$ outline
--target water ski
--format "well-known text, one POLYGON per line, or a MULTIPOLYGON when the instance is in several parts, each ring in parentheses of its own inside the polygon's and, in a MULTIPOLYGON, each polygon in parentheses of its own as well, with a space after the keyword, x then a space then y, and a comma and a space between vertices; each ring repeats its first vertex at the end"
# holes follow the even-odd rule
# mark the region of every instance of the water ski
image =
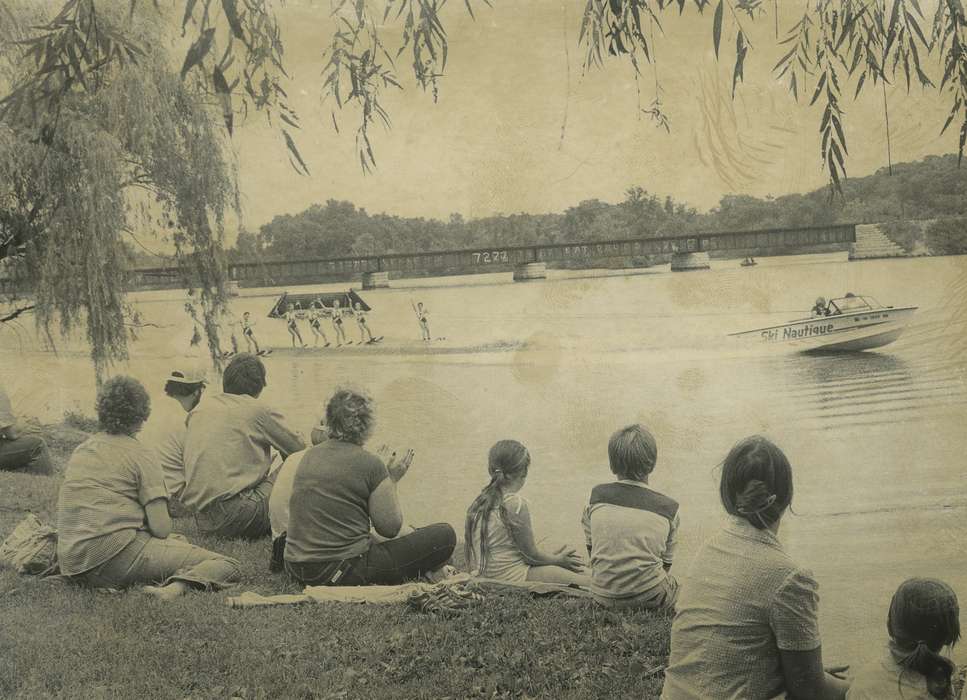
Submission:
POLYGON ((271 354, 273 352, 272 349, 266 349, 268 350, 263 350, 258 353, 256 353, 260 356, 267 356, 271 354))
POLYGON ((372 338, 368 342, 367 340, 367 344, 374 344, 378 343, 382 341, 384 336, 380 336, 372 338))

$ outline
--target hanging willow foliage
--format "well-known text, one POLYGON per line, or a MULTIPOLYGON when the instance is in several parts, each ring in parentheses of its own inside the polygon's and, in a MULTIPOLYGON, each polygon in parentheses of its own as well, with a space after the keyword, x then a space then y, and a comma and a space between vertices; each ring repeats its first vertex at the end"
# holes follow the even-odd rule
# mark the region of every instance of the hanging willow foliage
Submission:
POLYGON ((102 378, 110 365, 127 357, 127 308, 123 302, 125 258, 124 239, 147 216, 168 226, 187 288, 194 291, 191 309, 206 330, 210 352, 217 365, 221 355, 216 320, 224 301, 223 229, 226 211, 239 208, 235 173, 228 163, 224 131, 208 112, 203 95, 171 69, 149 22, 141 24, 77 1, 44 27, 42 33, 23 41, 5 74, 13 85, 0 118, 0 251, 4 260, 30 285, 37 322, 50 338, 53 327, 65 335, 80 325, 85 328, 97 377, 102 378), (122 25, 127 35, 113 44, 76 36, 62 42, 60 38, 87 30, 119 37, 122 25), (118 59, 87 73, 68 63, 103 60, 108 51, 118 59), (35 102, 28 87, 42 74, 35 102), (123 46, 139 46, 129 54, 123 46))

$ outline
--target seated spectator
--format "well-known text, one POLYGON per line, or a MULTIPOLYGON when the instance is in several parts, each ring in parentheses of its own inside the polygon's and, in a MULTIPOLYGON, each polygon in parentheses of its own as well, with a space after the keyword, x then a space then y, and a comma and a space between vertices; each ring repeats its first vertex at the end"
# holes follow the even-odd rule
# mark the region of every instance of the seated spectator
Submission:
POLYGON ((303 458, 294 478, 284 558, 286 572, 303 585, 394 585, 424 577, 438 578, 455 548, 456 537, 452 527, 444 522, 417 529, 405 525, 396 485, 406 474, 412 463, 413 451, 390 456, 386 463, 363 448, 371 434, 374 423, 374 408, 371 398, 355 391, 340 388, 327 403, 325 422, 329 439, 311 448, 303 458), (381 538, 390 538, 380 542, 370 534, 371 526, 381 538))
MULTIPOLYGON (((273 541, 272 556, 270 564, 270 571, 277 572, 284 568, 284 550, 289 518, 289 504, 296 472, 308 448, 292 454, 286 458, 276 474, 275 481, 269 500, 269 510, 273 541)), ((324 423, 321 422, 312 429, 310 437, 312 445, 317 445, 329 438, 324 423)))
POLYGON ((204 372, 186 369, 174 369, 166 379, 164 386, 164 393, 178 404, 177 410, 162 411, 160 415, 153 416, 150 424, 139 438, 145 444, 156 449, 169 497, 169 510, 173 518, 184 513, 184 507, 180 505, 180 500, 185 484, 184 459, 184 443, 187 430, 186 425, 186 414, 197 406, 207 385, 204 372))
POLYGON ((53 470, 46 443, 40 436, 26 434, 18 427, 17 418, 13 413, 9 397, 2 386, 0 386, 0 470, 9 470, 28 469, 41 473, 49 473, 53 470))
POLYGON ((518 583, 527 581, 566 585, 588 586, 588 579, 581 556, 572 548, 565 546, 550 552, 540 549, 535 542, 527 500, 518 494, 526 480, 531 459, 528 450, 520 443, 513 440, 501 440, 490 449, 488 459, 489 482, 468 509, 465 528, 465 543, 468 566, 474 567, 480 576, 518 583))
POLYGON ((843 698, 848 684, 823 669, 818 621, 818 587, 811 573, 794 562, 777 539, 780 521, 793 500, 792 467, 781 450, 765 438, 754 436, 741 441, 730 452, 721 467, 720 498, 729 518, 725 528, 703 545, 681 588, 671 632, 670 654, 661 698, 668 700, 703 700, 707 698, 776 698, 822 700, 843 698))
POLYGON ((240 572, 237 561, 192 545, 172 536, 163 476, 154 452, 141 444, 135 437, 150 414, 150 400, 143 386, 135 379, 118 375, 104 383, 98 395, 96 409, 102 430, 77 447, 69 461, 59 496, 57 515, 59 564, 62 573, 87 586, 117 589, 147 583, 145 590, 163 599, 179 596, 191 588, 215 589, 239 580, 240 572))
POLYGON ((222 537, 254 539, 270 534, 268 503, 275 475, 270 473, 273 447, 284 458, 305 448, 302 438, 286 426, 283 416, 256 400, 266 385, 265 369, 260 358, 241 352, 231 360, 223 374, 223 393, 209 397, 188 414, 184 451, 185 485, 181 495, 181 502, 195 512, 200 531, 222 537))
POLYGON ((945 647, 951 647, 960 639, 959 606, 957 596, 948 584, 938 580, 913 578, 903 582, 892 598, 887 621, 889 642, 881 657, 857 671, 846 697, 850 700, 921 700, 953 698, 953 676, 956 669, 952 661, 941 653, 945 647))
POLYGON ((678 582, 669 573, 673 561, 679 525, 678 502, 648 487, 648 481, 657 461, 657 447, 655 439, 643 425, 631 425, 613 433, 608 446, 610 469, 619 479, 614 482, 595 486, 592 490, 589 504, 584 512, 583 523, 591 565, 591 592, 597 602, 610 608, 673 608, 678 594, 678 582))

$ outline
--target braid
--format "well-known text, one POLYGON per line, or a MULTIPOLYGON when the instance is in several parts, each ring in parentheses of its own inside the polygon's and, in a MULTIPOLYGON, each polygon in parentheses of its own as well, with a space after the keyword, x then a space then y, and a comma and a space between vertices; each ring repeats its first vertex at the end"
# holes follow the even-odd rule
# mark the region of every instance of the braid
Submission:
POLYGON ((478 563, 477 568, 482 574, 485 570, 488 562, 488 550, 487 543, 489 531, 489 514, 494 510, 499 508, 503 520, 503 512, 502 493, 498 484, 498 479, 496 475, 484 488, 471 505, 467 512, 465 528, 465 554, 468 565, 472 567, 474 562, 478 563), (479 526, 479 554, 473 550, 473 536, 479 526))

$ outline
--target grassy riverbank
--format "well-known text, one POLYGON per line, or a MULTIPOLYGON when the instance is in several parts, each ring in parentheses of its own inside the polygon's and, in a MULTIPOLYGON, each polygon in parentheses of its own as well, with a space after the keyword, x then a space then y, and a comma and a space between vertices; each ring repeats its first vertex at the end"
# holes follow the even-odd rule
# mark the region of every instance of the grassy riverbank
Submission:
MULTIPOLYGON (((568 698, 658 697, 661 685, 661 667, 668 653, 668 616, 643 613, 614 615, 584 600, 533 599, 516 593, 489 594, 482 607, 451 621, 407 611, 401 606, 357 606, 341 604, 232 610, 225 599, 246 589, 264 594, 298 592, 282 576, 268 573, 269 542, 243 543, 216 540, 199 535, 189 519, 177 519, 174 527, 196 544, 234 556, 242 562, 243 582, 233 590, 212 594, 194 593, 167 605, 134 591, 123 594, 100 593, 0 570, 0 697, 47 698, 390 698, 543 697, 568 698)), ((0 472, 0 541, 30 511, 52 524, 64 460, 90 426, 76 419, 46 429, 58 471, 51 475, 0 472)))

